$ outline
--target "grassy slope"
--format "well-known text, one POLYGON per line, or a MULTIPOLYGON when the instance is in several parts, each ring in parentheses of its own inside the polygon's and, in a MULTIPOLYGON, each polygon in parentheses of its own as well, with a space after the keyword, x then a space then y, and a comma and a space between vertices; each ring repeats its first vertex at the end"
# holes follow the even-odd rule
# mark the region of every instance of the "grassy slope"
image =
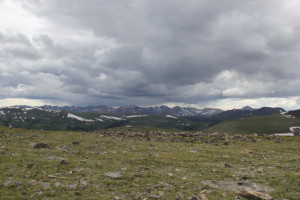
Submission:
POLYGON ((202 131, 205 132, 210 133, 214 132, 225 133, 238 133, 249 134, 254 133, 261 134, 284 133, 290 132, 289 131, 289 127, 294 126, 300 126, 300 118, 296 118, 294 119, 283 117, 284 116, 277 114, 279 115, 271 115, 265 116, 253 117, 242 119, 227 121, 218 124, 204 130, 202 131))
POLYGON ((201 185, 202 180, 240 180, 245 176, 252 182, 261 183, 275 188, 272 194, 275 198, 286 198, 292 200, 299 199, 300 177, 299 171, 300 149, 300 137, 288 138, 283 138, 273 141, 263 137, 256 137, 257 142, 230 142, 229 145, 200 143, 168 142, 156 141, 154 137, 151 141, 141 141, 136 138, 121 138, 103 137, 100 133, 82 132, 54 132, 26 130, 9 130, 0 127, 0 199, 102 199, 134 199, 155 199, 154 195, 161 195, 160 199, 185 199, 191 196, 196 195, 205 190, 204 194, 211 200, 234 199, 235 193, 211 188, 201 185), (105 177, 104 173, 118 171, 124 176, 116 180, 105 177), (32 148, 32 144, 41 142, 49 144, 52 149, 38 149, 32 148), (23 183, 19 186, 4 187, 3 183, 9 179, 23 183), (47 160, 51 155, 66 158, 67 164, 61 164, 56 160, 47 160), (252 151, 252 155, 245 155, 240 152, 246 149, 252 151), (50 188, 44 187, 42 183, 50 183, 50 188), (73 140, 81 143, 76 146, 72 145, 73 140), (87 184, 80 184, 80 180, 87 180, 87 184), (76 184, 76 188, 68 187, 71 183, 76 184), (232 167, 224 167, 225 163, 232 167), (28 164, 35 164, 29 168, 28 164), (56 175, 52 179, 50 175, 56 175))

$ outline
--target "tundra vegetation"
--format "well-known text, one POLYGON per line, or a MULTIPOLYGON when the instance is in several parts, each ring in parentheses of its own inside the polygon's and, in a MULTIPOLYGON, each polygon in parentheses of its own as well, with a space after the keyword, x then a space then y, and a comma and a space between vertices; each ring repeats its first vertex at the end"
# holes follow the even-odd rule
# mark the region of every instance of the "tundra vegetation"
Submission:
POLYGON ((234 199, 247 199, 245 192, 240 190, 243 185, 261 185, 264 198, 300 200, 300 137, 281 137, 268 135, 210 134, 194 132, 163 131, 151 128, 121 128, 90 132, 50 131, 0 128, 0 199, 110 199, 207 199, 211 200, 234 199))

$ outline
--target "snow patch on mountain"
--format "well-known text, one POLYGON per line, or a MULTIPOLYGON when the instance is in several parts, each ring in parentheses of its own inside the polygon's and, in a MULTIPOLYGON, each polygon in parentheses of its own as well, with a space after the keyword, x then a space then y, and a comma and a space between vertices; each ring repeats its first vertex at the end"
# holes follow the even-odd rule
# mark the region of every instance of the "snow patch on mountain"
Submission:
POLYGON ((123 119, 118 117, 110 116, 102 115, 99 117, 113 120, 125 120, 123 119))
POLYGON ((143 117, 147 117, 149 115, 128 115, 130 116, 126 116, 126 118, 136 118, 143 117))
POLYGON ((23 108, 23 110, 27 111, 35 109, 31 107, 25 107, 27 108, 23 108))
POLYGON ((68 113, 67 117, 70 118, 71 118, 81 121, 92 122, 95 120, 87 119, 83 118, 70 113, 68 113))
POLYGON ((179 119, 177 117, 170 115, 166 115, 167 118, 179 119))

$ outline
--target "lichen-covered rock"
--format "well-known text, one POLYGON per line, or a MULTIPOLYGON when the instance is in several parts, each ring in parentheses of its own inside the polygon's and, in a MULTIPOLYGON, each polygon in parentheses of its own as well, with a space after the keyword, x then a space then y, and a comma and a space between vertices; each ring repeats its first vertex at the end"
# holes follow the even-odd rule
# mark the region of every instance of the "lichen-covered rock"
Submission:
POLYGON ((8 181, 4 181, 3 184, 4 187, 10 187, 19 186, 23 183, 17 181, 11 180, 6 180, 8 181))
POLYGON ((267 186, 260 184, 255 183, 238 181, 239 182, 229 181, 204 181, 201 183, 207 186, 215 188, 219 188, 235 192, 240 195, 251 199, 264 200, 269 200, 273 199, 268 193, 272 191, 273 189, 267 186))
POLYGON ((266 193, 255 191, 248 189, 243 189, 239 191, 238 194, 242 196, 250 199, 261 200, 272 200, 273 198, 273 197, 266 193))
POLYGON ((109 172, 104 175, 107 177, 113 179, 117 179, 122 177, 122 176, 120 172, 109 172))

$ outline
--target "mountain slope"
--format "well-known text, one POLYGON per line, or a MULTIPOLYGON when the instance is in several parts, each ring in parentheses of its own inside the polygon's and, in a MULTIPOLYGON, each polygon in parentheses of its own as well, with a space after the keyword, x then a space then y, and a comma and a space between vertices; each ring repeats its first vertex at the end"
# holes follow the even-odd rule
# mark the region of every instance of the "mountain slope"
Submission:
POLYGON ((293 116, 299 118, 300 118, 300 109, 296 110, 290 111, 286 113, 284 114, 286 115, 293 116))
POLYGON ((212 119, 216 121, 221 121, 237 119, 241 118, 245 118, 255 116, 261 116, 268 115, 279 114, 285 111, 284 109, 280 108, 262 107, 262 108, 250 110, 250 109, 245 110, 243 109, 235 109, 222 112, 218 114, 212 116, 212 119))
POLYGON ((282 115, 278 114, 275 115, 259 116, 258 116, 241 119, 232 120, 228 121, 225 121, 203 130, 201 131, 208 133, 218 132, 219 133, 227 133, 248 134, 254 133, 261 134, 285 133, 286 133, 290 132, 289 127, 296 126, 300 126, 300 119, 298 118, 288 118, 282 115))

